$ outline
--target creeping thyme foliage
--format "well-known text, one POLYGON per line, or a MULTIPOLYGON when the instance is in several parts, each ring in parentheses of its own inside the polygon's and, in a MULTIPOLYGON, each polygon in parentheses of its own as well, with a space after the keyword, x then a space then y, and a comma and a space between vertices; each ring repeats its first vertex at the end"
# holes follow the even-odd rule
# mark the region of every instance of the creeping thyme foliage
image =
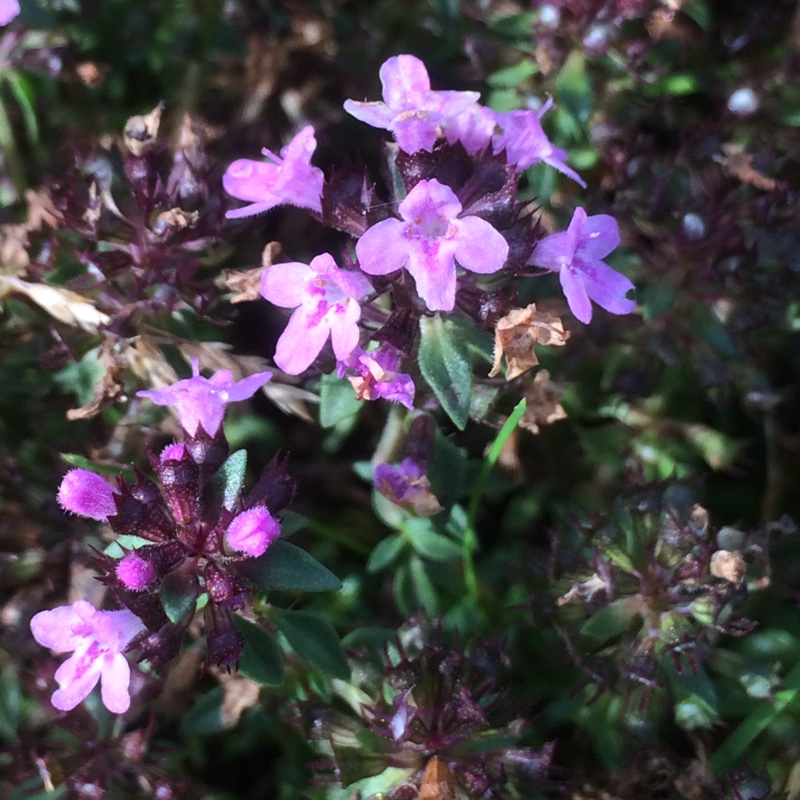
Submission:
POLYGON ((0 4, 0 796, 225 800, 486 800, 795 797, 798 688, 797 419, 798 242, 796 220, 797 14, 791 3, 725 5, 706 0, 589 0, 372 3, 66 3, 0 4))

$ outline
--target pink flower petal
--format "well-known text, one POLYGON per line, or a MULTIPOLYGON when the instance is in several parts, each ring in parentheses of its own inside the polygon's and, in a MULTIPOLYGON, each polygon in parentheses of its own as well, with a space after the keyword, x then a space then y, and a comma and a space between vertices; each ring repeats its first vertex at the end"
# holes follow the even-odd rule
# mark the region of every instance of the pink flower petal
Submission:
POLYGON ((52 705, 60 710, 68 711, 74 708, 87 697, 100 679, 103 664, 102 660, 103 650, 98 643, 90 639, 84 641, 74 654, 55 671, 55 679, 59 685, 59 689, 55 691, 51 698, 52 705))
POLYGON ((451 188, 435 179, 419 181, 398 206, 398 210, 403 219, 410 221, 418 217, 424 218, 435 215, 444 220, 448 220, 457 216, 462 211, 462 206, 457 197, 451 188))
POLYGON ((337 360, 343 361, 347 359, 358 344, 360 336, 360 332, 357 324, 361 316, 360 306, 354 302, 350 302, 333 312, 330 319, 332 346, 337 360))
POLYGON ((292 375, 298 375, 307 369, 320 353, 329 335, 330 327, 324 316, 321 320, 315 318, 314 310, 302 305, 292 315, 286 328, 278 340, 274 360, 277 365, 285 372, 292 375))
POLYGON ((129 709, 131 701, 129 691, 131 672, 129 664, 125 657, 120 654, 113 655, 109 653, 104 660, 101 675, 101 696, 103 703, 110 712, 118 714, 124 713, 129 709))
POLYGON ((611 215, 595 215, 587 218, 583 226, 581 241, 581 255, 588 259, 602 259, 619 246, 620 238, 618 223, 611 215))
POLYGON ((611 313, 620 315, 630 313, 636 308, 636 302, 626 297, 627 293, 635 288, 634 284, 625 276, 614 270, 602 261, 580 261, 580 270, 588 296, 598 305, 611 313))
POLYGON ((264 371, 246 377, 232 384, 227 388, 226 393, 228 402, 235 402, 242 401, 251 397, 272 378, 272 372, 264 371))
POLYGON ((418 101, 420 95, 431 90, 430 82, 426 67, 422 61, 413 55, 402 54, 387 59, 380 68, 379 74, 383 89, 383 98, 386 104, 394 108, 410 107, 418 101))
POLYGON ((458 263, 467 270, 477 273, 486 274, 494 273, 503 267, 508 256, 509 246, 505 239, 491 224, 476 216, 469 216, 455 222, 460 229, 458 242, 455 252, 455 257, 458 263))
POLYGON ((408 255, 403 236, 405 225, 401 220, 391 218, 379 222, 367 229, 356 244, 356 253, 361 269, 365 272, 372 275, 382 275, 394 272, 402 268, 406 263, 408 255))
POLYGON ((554 271, 558 271, 570 265, 574 257, 576 244, 573 237, 567 232, 559 232, 545 238, 538 242, 531 257, 530 262, 534 265, 554 271))
POLYGON ((81 618, 72 606, 64 606, 53 609, 41 611, 31 619, 30 626, 34 639, 41 645, 59 653, 70 652, 76 648, 82 637, 74 631, 82 624, 81 618))
POLYGON ((405 153, 415 153, 421 151, 431 152, 439 135, 439 116, 432 117, 431 113, 421 110, 404 112, 396 118, 392 125, 392 130, 399 146, 405 153))
POLYGON ((374 127, 385 129, 389 129, 397 114, 383 102, 362 102, 347 99, 344 104, 344 110, 356 119, 374 127))
POLYGON ((417 292, 430 310, 452 311, 455 305, 456 273, 454 261, 454 255, 457 243, 451 240, 429 240, 421 242, 409 253, 408 270, 415 280, 417 292))
POLYGON ((591 321, 592 315, 592 308, 586 288, 581 277, 574 268, 569 267, 560 271, 560 282, 569 306, 575 317, 585 324, 591 321))
POLYGON ((260 290, 263 297, 278 306, 282 307, 293 308, 301 305, 306 295, 306 284, 313 279, 314 271, 307 265, 295 262, 273 265, 263 273, 260 290))

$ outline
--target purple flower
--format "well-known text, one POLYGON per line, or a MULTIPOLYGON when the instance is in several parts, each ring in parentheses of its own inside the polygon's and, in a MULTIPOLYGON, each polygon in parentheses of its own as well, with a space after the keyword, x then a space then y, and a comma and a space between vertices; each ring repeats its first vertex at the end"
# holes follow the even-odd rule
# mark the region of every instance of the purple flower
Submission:
POLYGON ((492 110, 475 102, 459 115, 447 121, 445 128, 445 136, 450 145, 460 142, 467 152, 473 155, 485 149, 491 142, 497 126, 495 114, 492 110))
POLYGON ((321 200, 324 178, 322 171, 309 163, 316 148, 313 126, 307 126, 300 130, 288 145, 282 149, 280 157, 265 148, 261 152, 275 163, 270 163, 248 159, 240 159, 233 162, 223 176, 223 185, 226 192, 238 199, 248 201, 252 204, 226 213, 227 218, 239 218, 256 214, 284 204, 306 208, 321 214, 321 200))
POLYGON ((613 314, 627 314, 634 310, 636 303, 625 296, 635 286, 628 278, 614 270, 602 261, 620 242, 617 222, 610 215, 597 215, 588 217, 582 208, 577 208, 567 230, 547 237, 538 243, 531 257, 530 263, 559 273, 560 281, 566 298, 572 312, 581 322, 588 323, 592 316, 591 300, 613 314))
POLYGON ((434 143, 440 134, 440 126, 446 121, 458 115, 480 97, 478 92, 432 91, 426 67, 421 60, 411 55, 398 55, 387 60, 380 68, 383 102, 362 102, 347 100, 344 105, 345 110, 358 119, 372 126, 392 131, 401 149, 409 154, 421 150, 432 151, 434 143))
POLYGON ((375 468, 373 477, 376 490, 398 506, 418 516, 433 516, 444 510, 431 490, 430 482, 420 462, 413 458, 405 458, 398 467, 387 463, 378 464, 375 468))
POLYGON ((567 154, 564 150, 554 147, 544 133, 540 121, 543 116, 552 105, 552 99, 548 99, 539 111, 523 110, 495 113, 495 120, 502 131, 493 138, 493 148, 495 155, 505 150, 508 163, 513 165, 519 170, 523 170, 538 162, 544 162, 572 179, 585 188, 586 184, 577 173, 566 165, 567 154))
POLYGON ((20 12, 20 5, 18 0, 0 0, 0 26, 4 26, 11 22, 20 12))
POLYGON ((61 483, 58 493, 58 501, 62 508, 79 516, 105 522, 108 517, 117 514, 116 506, 114 500, 115 490, 113 486, 97 474, 85 469, 74 469, 67 473, 61 483))
POLYGON ((266 507, 257 506, 241 513, 232 520, 225 533, 225 542, 229 548, 251 557, 260 557, 280 534, 280 526, 266 507))
POLYGON ((69 711, 85 699, 102 678, 102 701, 109 711, 122 714, 130 707, 129 685, 131 668, 122 653, 134 637, 146 629, 140 619, 127 609, 118 611, 100 611, 86 601, 80 600, 70 605, 40 612, 33 617, 30 624, 32 633, 38 643, 58 653, 74 651, 72 656, 59 667, 54 676, 60 687, 52 696, 51 702, 58 710, 69 711))
POLYGON ((373 290, 370 282, 359 273, 340 270, 330 254, 324 253, 315 257, 309 265, 295 262, 272 265, 262 276, 261 295, 279 307, 298 308, 292 315, 286 328, 278 341, 274 359, 276 364, 287 373, 295 375, 307 369, 321 351, 330 334, 334 352, 338 360, 344 361, 358 344, 361 309, 358 301, 373 290))
POLYGON ((200 376, 197 359, 192 359, 193 377, 179 381, 160 390, 144 390, 137 392, 137 396, 147 398, 159 405, 167 405, 173 407, 180 423, 189 436, 194 437, 201 426, 208 435, 213 437, 221 427, 226 403, 249 399, 257 390, 271 379, 272 373, 267 371, 254 374, 234 383, 230 370, 218 370, 210 379, 200 376))
POLYGON ((453 191, 433 178, 419 181, 399 205, 400 219, 392 218, 384 220, 369 228, 356 243, 356 251, 361 268, 371 275, 389 274, 405 266, 415 279, 417 291, 430 310, 452 311, 455 303, 456 281, 456 260, 462 268, 478 273, 493 273, 502 268, 508 254, 509 247, 503 236, 486 221, 476 216, 457 218, 463 208, 453 191))
POLYGON ((409 409, 413 408, 415 386, 410 375, 397 372, 401 359, 400 353, 394 347, 382 346, 368 353, 357 347, 346 362, 339 362, 338 367, 339 377, 343 377, 347 371, 352 370, 358 374, 347 377, 356 392, 357 399, 371 400, 381 398, 404 405, 409 409))

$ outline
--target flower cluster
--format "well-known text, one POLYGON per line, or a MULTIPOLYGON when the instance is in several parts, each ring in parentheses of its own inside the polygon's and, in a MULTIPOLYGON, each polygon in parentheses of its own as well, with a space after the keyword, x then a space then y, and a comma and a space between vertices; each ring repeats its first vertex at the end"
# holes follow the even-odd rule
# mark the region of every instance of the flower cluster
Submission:
POLYGON ((410 406, 414 395, 410 368, 403 371, 403 357, 413 357, 419 319, 432 313, 471 318, 481 327, 489 328, 510 309, 509 298, 496 290, 521 275, 536 274, 536 268, 557 272, 570 307, 577 318, 586 323, 592 316, 591 300, 613 314, 629 314, 636 305, 627 295, 634 285, 602 261, 620 242, 616 222, 606 214, 589 217, 579 207, 567 231, 542 238, 530 216, 515 200, 520 173, 537 162, 551 166, 584 186, 584 182, 566 163, 566 153, 550 143, 540 123, 552 100, 537 110, 496 112, 479 104, 477 92, 433 90, 424 63, 410 54, 388 58, 380 70, 384 99, 376 102, 345 101, 345 110, 363 122, 392 132, 397 143, 387 150, 388 168, 393 175, 390 198, 379 198, 367 175, 346 169, 326 177, 309 162, 316 144, 312 127, 304 127, 284 149, 280 158, 266 151, 273 164, 240 159, 229 166, 222 182, 230 195, 252 203, 227 215, 238 218, 287 204, 307 209, 326 224, 356 236, 355 257, 346 253, 344 269, 326 252, 306 264, 294 262, 268 266, 261 280, 261 295, 276 306, 295 310, 278 342, 274 362, 288 374, 302 374, 317 361, 329 338, 340 371, 356 370, 357 378, 350 378, 359 399, 384 398, 410 406), (371 354, 370 341, 393 345, 392 356, 371 354))
POLYGON ((135 637, 145 658, 159 666, 174 656, 202 593, 206 593, 205 622, 209 663, 229 668, 237 664, 245 641, 234 625, 231 611, 242 608, 254 584, 244 571, 248 564, 262 556, 282 532, 277 515, 293 497, 294 483, 279 460, 273 458, 256 487, 244 498, 239 481, 229 479, 228 446, 221 425, 226 403, 248 398, 272 376, 263 372, 233 383, 230 373, 222 369, 206 380, 193 363, 194 376, 160 390, 139 393, 157 403, 172 405, 185 434, 182 441, 167 446, 159 456, 151 456, 156 482, 137 472, 133 483, 120 477, 113 483, 87 469, 73 469, 63 479, 57 496, 63 509, 86 518, 104 522, 126 543, 118 545, 121 555, 98 554, 95 559, 102 578, 123 608, 118 611, 99 611, 85 601, 37 614, 30 623, 36 640, 57 652, 76 652, 55 674, 60 688, 52 697, 55 708, 72 710, 102 678, 102 700, 112 712, 121 713, 128 709, 130 669, 123 654, 135 637))

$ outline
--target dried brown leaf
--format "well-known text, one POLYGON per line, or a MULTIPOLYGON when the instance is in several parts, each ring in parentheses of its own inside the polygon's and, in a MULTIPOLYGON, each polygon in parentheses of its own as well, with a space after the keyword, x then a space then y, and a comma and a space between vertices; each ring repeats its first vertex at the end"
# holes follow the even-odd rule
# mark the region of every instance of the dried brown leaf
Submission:
POLYGON ((96 415, 106 406, 117 400, 123 394, 123 378, 130 368, 130 364, 124 353, 126 348, 118 337, 108 336, 101 347, 98 358, 104 369, 103 374, 96 386, 91 401, 82 407, 68 410, 66 416, 71 421, 89 418, 96 415))
POLYGON ((157 143, 157 137, 164 106, 163 100, 149 113, 145 115, 136 115, 128 119, 123 130, 123 137, 126 148, 135 156, 141 156, 157 143))
POLYGON ((752 156, 745 152, 743 148, 733 143, 726 143, 722 145, 723 157, 717 159, 722 165, 726 173, 742 182, 766 191, 773 191, 780 187, 779 182, 765 175, 752 166, 752 156))
POLYGON ((91 300, 69 290, 41 283, 30 283, 13 276, 0 275, 0 299, 12 293, 19 293, 26 296, 54 318, 68 325, 79 327, 95 334, 99 327, 108 323, 110 317, 97 309, 91 300))

